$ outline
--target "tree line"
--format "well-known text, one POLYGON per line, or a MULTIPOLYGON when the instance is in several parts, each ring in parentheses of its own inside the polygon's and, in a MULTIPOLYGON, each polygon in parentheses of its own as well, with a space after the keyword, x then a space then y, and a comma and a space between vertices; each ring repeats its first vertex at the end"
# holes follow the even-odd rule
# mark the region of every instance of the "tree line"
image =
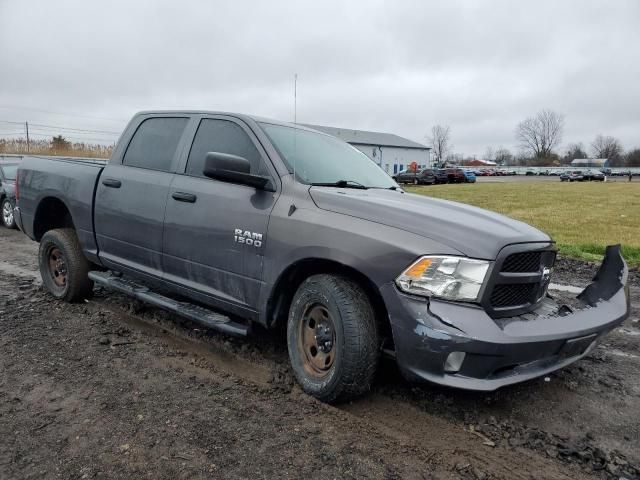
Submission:
MULTIPOLYGON (((569 144, 563 153, 558 153, 564 131, 565 118, 563 114, 545 108, 533 116, 527 118, 516 125, 515 136, 519 149, 518 153, 512 154, 510 150, 502 146, 494 150, 491 146, 487 148, 482 159, 493 161, 501 165, 541 166, 568 165, 573 160, 579 158, 607 158, 612 167, 640 167, 640 148, 635 148, 625 152, 620 140, 612 136, 598 134, 586 149, 582 142, 569 144)), ((447 125, 434 125, 426 139, 431 143, 434 161, 439 164, 450 163, 460 163, 465 159, 459 154, 453 153, 453 145, 451 141, 451 128, 447 125)))

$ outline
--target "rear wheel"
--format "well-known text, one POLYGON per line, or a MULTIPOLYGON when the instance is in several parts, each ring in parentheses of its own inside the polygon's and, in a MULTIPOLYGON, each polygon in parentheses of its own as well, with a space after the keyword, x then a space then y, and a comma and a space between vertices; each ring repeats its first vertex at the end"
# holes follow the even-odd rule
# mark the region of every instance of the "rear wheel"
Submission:
POLYGON ((2 221, 3 225, 7 228, 12 229, 16 228, 16 225, 13 210, 13 205, 9 199, 4 199, 2 202, 1 209, 2 221))
POLYGON ((93 283, 88 277, 90 263, 84 256, 74 229, 53 229, 44 234, 40 242, 39 255, 39 266, 42 279, 45 286, 54 297, 69 302, 79 301, 91 296, 93 283))
POLYGON ((379 353, 377 324, 369 298, 359 285, 347 278, 337 275, 321 274, 309 277, 300 286, 293 299, 288 318, 287 333, 289 355, 292 368, 299 383, 305 392, 323 401, 329 402, 346 399, 369 391, 377 366, 379 353))

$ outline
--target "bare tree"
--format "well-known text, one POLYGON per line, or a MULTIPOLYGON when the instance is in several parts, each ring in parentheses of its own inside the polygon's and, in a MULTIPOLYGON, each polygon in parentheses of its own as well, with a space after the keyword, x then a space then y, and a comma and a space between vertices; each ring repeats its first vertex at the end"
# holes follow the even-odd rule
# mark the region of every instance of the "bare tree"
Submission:
POLYGON ((623 152, 623 148, 619 140, 611 136, 604 136, 599 133, 591 145, 595 158, 603 158, 608 159, 613 164, 621 163, 623 152))
POLYGON ((583 142, 573 143, 568 145, 566 155, 562 159, 562 164, 570 164, 572 160, 579 159, 583 159, 588 158, 588 156, 582 143, 583 142))
POLYGON ((626 154, 626 165, 630 167, 640 167, 640 148, 636 148, 631 150, 626 154))
POLYGON ((450 143, 450 126, 434 125, 431 130, 431 136, 427 139, 432 143, 435 161, 440 165, 445 158, 447 154, 453 147, 450 143))
POLYGON ((495 154, 493 148, 490 146, 488 146, 485 151, 484 156, 484 160, 493 161, 494 159, 495 154))
POLYGON ((509 150, 503 147, 501 147, 496 150, 495 155, 495 160, 498 164, 502 165, 506 165, 511 163, 513 160, 513 156, 509 150))
POLYGON ((519 123, 516 129, 516 138, 519 142, 521 148, 537 158, 550 158, 552 154, 552 150, 560 143, 562 136, 564 124, 564 116, 551 110, 542 110, 534 116, 530 117, 519 123))

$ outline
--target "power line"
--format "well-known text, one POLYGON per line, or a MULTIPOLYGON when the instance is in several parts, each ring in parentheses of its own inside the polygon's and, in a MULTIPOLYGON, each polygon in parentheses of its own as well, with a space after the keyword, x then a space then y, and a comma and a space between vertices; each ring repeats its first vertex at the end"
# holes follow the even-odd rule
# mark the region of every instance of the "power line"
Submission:
POLYGON ((117 122, 125 122, 128 120, 122 119, 118 119, 110 117, 104 117, 85 115, 81 114, 65 113, 46 110, 28 107, 7 105, 0 105, 0 108, 4 109, 15 110, 19 110, 32 111, 51 114, 65 116, 77 117, 82 118, 87 118, 117 122))
MULTIPOLYGON (((38 127, 39 129, 58 130, 78 132, 99 133, 104 133, 108 134, 119 135, 121 132, 103 130, 85 129, 76 128, 72 127, 65 127, 61 126, 44 124, 30 123, 30 126, 34 127, 38 127)), ((16 125, 25 125, 25 122, 18 122, 12 121, 0 120, 1 123, 16 125)))
POLYGON ((107 137, 115 138, 120 135, 116 133, 96 131, 68 131, 54 128, 32 127, 32 123, 29 123, 30 130, 38 131, 42 133, 45 133, 53 135, 55 134, 72 135, 78 135, 76 136, 86 135, 109 136, 107 137))
POLYGON ((73 131, 77 132, 100 133, 104 133, 118 135, 120 134, 120 132, 112 131, 100 130, 86 129, 82 129, 70 127, 65 127, 41 124, 32 123, 29 125, 37 127, 42 127, 48 129, 53 129, 73 131))
MULTIPOLYGON (((62 138, 69 139, 87 141, 95 141, 108 142, 115 143, 115 140, 112 138, 91 138, 83 137, 69 136, 65 136, 62 138)), ((30 133, 30 135, 48 138, 52 138, 53 136, 51 134, 37 133, 30 133)))

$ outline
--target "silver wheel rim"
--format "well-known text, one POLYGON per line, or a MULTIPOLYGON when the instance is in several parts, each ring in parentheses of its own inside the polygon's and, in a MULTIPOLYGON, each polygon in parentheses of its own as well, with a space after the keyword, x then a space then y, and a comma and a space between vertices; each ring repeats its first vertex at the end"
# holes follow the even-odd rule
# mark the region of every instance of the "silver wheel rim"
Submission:
POLYGON ((2 210, 4 224, 6 225, 11 225, 13 222, 13 211, 9 202, 4 202, 3 205, 3 212, 2 210))

